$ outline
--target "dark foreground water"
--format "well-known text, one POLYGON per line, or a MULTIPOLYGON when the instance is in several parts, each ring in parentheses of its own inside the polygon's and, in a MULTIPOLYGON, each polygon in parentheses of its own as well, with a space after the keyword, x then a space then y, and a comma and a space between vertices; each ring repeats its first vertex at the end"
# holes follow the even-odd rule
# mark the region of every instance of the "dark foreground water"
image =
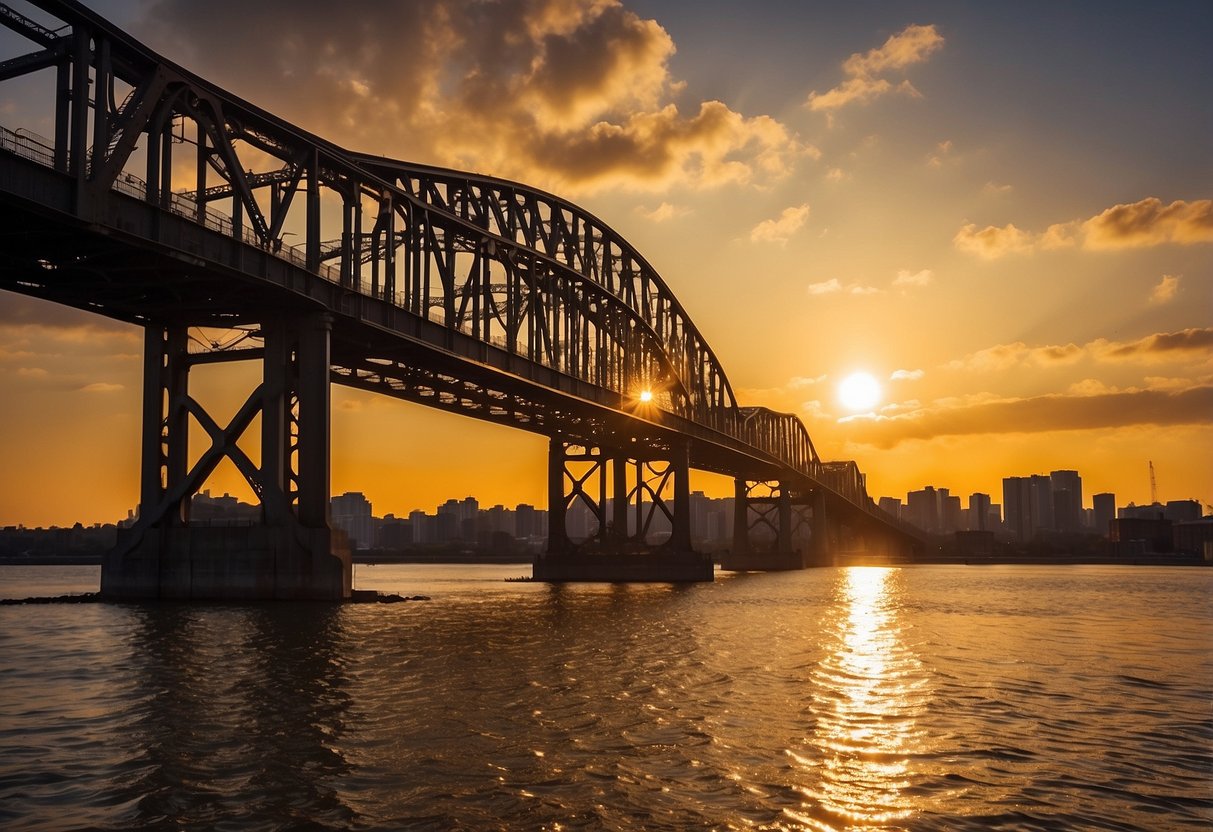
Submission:
MULTIPOLYGON (((699 586, 550 586, 502 581, 526 567, 362 566, 356 586, 432 595, 433 601, 390 605, 130 606, 76 605, 0 607, 0 828, 9 829, 857 829, 1209 829, 1213 813, 1213 570, 1139 567, 974 567, 860 568, 732 576, 699 586)), ((96 569, 0 567, 0 596, 95 589, 96 569)))

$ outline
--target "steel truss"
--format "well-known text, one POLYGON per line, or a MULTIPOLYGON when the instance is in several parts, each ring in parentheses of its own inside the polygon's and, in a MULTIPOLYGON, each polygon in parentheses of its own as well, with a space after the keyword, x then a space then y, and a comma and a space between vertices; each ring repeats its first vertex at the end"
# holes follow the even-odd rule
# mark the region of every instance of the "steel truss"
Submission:
POLYGON ((551 440, 549 454, 549 539, 547 554, 559 556, 584 551, 641 552, 655 547, 681 553, 691 552, 689 501, 689 455, 686 443, 679 442, 663 446, 657 443, 638 443, 629 449, 580 444, 556 437, 551 440), (585 540, 574 540, 567 530, 567 519, 571 509, 580 504, 593 518, 594 527, 585 540), (661 527, 668 523, 668 535, 661 527), (664 518, 665 523, 656 523, 657 518, 664 518))

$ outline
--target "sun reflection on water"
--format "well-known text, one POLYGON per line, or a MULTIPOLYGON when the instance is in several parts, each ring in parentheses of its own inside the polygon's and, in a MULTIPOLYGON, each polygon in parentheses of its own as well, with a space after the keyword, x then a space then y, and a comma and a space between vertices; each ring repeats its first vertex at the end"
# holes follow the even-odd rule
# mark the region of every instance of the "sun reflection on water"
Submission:
POLYGON ((810 828, 826 830, 881 827, 914 815, 915 806, 904 792, 911 783, 911 761, 921 750, 923 736, 916 723, 924 711, 929 693, 921 664, 905 644, 899 613, 900 595, 896 569, 877 567, 854 567, 842 570, 834 592, 833 617, 825 622, 825 637, 830 640, 832 651, 815 668, 812 678, 816 731, 805 739, 804 749, 789 754, 811 777, 801 789, 807 798, 805 815, 795 814, 792 818, 810 828))

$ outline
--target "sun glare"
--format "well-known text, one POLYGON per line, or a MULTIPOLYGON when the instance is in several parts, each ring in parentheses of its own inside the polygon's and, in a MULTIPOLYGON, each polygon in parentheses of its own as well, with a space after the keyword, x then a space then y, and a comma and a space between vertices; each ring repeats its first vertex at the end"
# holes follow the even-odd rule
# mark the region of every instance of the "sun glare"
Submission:
POLYGON ((881 390, 878 381, 870 374, 866 372, 855 372, 846 377, 838 386, 838 399, 843 406, 852 413, 865 412, 872 410, 881 400, 881 390))
POLYGON ((644 390, 640 392, 639 397, 640 402, 645 403, 651 402, 653 395, 650 390, 644 390))

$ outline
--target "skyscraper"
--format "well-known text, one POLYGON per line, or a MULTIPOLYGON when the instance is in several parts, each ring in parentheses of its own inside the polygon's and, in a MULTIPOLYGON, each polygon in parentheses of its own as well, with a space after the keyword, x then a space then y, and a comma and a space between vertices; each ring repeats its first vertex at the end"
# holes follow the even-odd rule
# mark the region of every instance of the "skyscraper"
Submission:
POLYGON ((991 501, 989 494, 979 493, 974 493, 969 496, 968 511, 968 530, 983 531, 989 530, 989 520, 991 501))
POLYGON ((1111 493, 1101 493, 1093 496, 1093 500, 1095 532, 1105 537, 1109 537, 1111 521, 1116 518, 1116 506, 1115 495, 1111 493))
POLYGON ((1076 470, 1059 470, 1051 472, 1049 476, 1052 493, 1052 502, 1054 513, 1054 528, 1059 531, 1068 532, 1079 532, 1082 528, 1082 513, 1083 499, 1081 478, 1076 470))

